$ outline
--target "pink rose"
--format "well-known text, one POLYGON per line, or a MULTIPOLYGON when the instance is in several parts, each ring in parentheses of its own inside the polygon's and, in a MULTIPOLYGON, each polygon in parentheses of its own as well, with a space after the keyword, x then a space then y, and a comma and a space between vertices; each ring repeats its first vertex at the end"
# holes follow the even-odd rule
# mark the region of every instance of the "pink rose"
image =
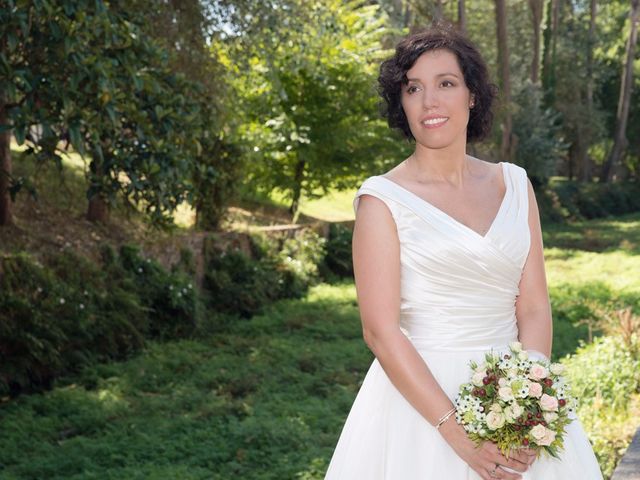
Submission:
POLYGON ((542 365, 535 363, 530 367, 529 377, 534 380, 540 380, 548 376, 548 372, 547 368, 542 365))
POLYGON ((536 398, 540 398, 541 395, 543 390, 541 384, 540 384, 536 382, 531 382, 529 385, 529 395, 532 397, 536 398))
POLYGON ((539 402, 542 409, 542 410, 549 411, 557 411, 558 407, 558 399, 554 397, 550 396, 546 394, 543 394, 539 402))

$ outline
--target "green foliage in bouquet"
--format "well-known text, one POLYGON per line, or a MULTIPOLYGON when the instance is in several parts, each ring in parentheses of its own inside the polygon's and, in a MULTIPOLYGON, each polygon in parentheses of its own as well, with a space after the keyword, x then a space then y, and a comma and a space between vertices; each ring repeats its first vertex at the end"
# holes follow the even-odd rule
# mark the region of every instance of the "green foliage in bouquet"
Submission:
POLYGON ((482 364, 471 362, 472 376, 471 381, 461 385, 456 402, 456 419, 466 430, 470 438, 479 444, 487 440, 496 443, 501 452, 508 458, 513 451, 522 448, 532 448, 556 457, 563 446, 563 430, 571 421, 569 415, 575 411, 575 401, 565 380, 560 376, 564 369, 563 365, 542 360, 532 360, 519 343, 515 342, 510 345, 510 352, 505 354, 492 352, 487 353, 482 364))

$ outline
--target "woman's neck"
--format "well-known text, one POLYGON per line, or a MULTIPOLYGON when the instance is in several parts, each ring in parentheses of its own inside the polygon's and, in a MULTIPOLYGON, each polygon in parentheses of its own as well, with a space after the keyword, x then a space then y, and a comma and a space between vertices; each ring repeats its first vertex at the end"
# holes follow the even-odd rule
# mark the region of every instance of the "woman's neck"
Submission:
POLYGON ((472 162, 471 157, 467 156, 464 150, 459 148, 433 149, 429 149, 417 144, 414 153, 405 161, 408 173, 412 180, 421 183, 437 183, 444 182, 457 185, 461 185, 464 177, 470 171, 470 167, 472 162))

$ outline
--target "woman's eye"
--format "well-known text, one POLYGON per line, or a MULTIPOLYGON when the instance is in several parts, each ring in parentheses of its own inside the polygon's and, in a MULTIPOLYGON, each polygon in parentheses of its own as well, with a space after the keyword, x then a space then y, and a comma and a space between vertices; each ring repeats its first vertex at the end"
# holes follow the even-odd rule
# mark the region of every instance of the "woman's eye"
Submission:
POLYGON ((449 87, 454 86, 453 82, 452 82, 448 80, 444 80, 441 84, 442 86, 449 87))
POLYGON ((418 87, 414 85, 410 86, 409 86, 406 91, 410 94, 415 93, 417 90, 418 92, 418 87))

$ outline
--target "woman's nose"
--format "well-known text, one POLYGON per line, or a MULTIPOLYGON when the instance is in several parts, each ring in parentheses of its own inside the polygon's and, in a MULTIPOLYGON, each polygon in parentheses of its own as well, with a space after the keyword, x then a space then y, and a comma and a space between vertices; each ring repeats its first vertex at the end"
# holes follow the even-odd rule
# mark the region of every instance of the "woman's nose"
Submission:
POLYGON ((432 108, 437 107, 439 102, 437 92, 432 89, 424 89, 422 101, 424 109, 428 109, 432 108))

